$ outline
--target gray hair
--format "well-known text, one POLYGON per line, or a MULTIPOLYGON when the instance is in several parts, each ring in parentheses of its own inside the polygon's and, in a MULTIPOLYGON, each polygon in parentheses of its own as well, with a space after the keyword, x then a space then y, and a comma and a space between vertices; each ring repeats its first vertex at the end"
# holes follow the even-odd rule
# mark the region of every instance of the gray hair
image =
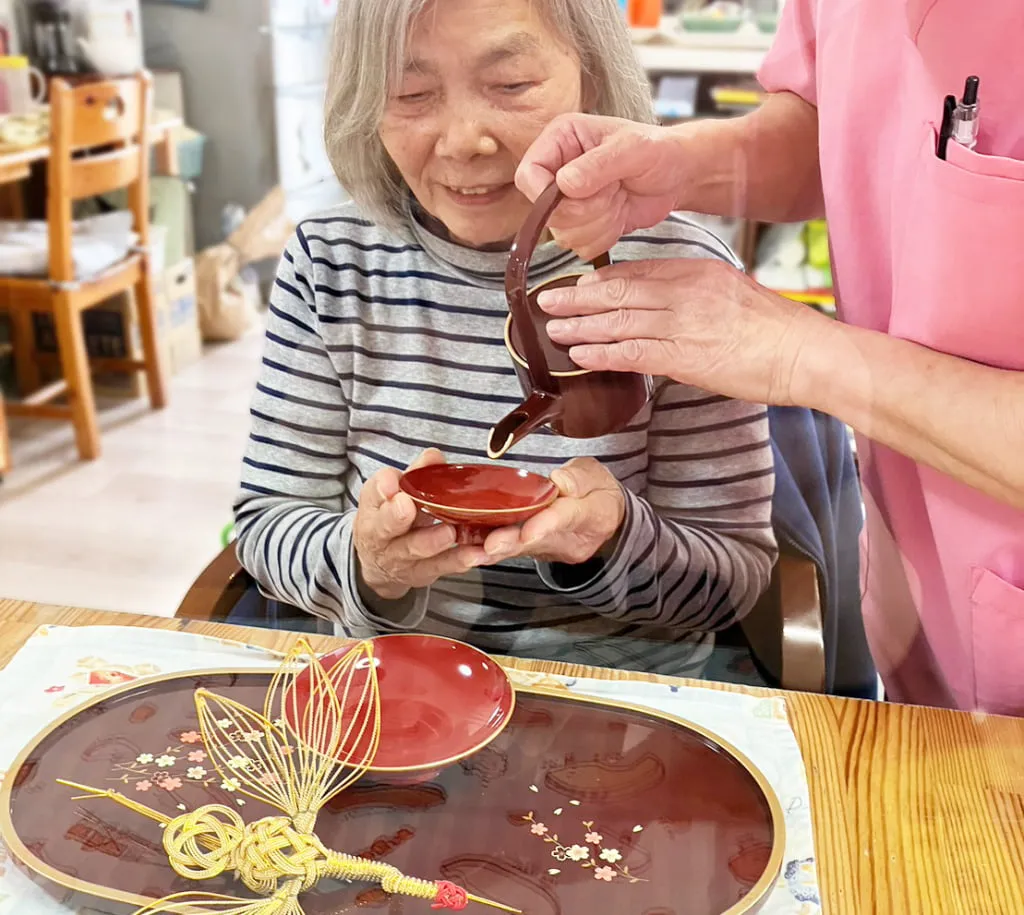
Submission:
MULTIPOLYGON (((338 179, 366 216, 384 225, 399 227, 404 221, 405 184, 378 137, 387 101, 389 84, 401 77, 409 27, 430 0, 340 0, 334 30, 326 99, 325 134, 328 155, 338 179)), ((649 80, 637 59, 624 18, 616 0, 534 0, 543 7, 548 21, 580 60, 583 73, 593 87, 593 113, 647 123, 655 122, 649 80)))

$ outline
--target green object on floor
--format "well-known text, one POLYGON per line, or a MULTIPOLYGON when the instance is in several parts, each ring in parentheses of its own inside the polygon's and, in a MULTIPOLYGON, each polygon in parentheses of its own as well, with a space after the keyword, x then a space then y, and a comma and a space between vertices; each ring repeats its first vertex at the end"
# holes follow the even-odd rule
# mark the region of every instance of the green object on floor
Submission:
POLYGON ((827 225, 824 220, 811 220, 806 225, 806 241, 808 253, 807 262, 810 266, 823 270, 830 270, 830 252, 827 225))
POLYGON ((234 536, 234 524, 229 522, 223 529, 221 533, 221 540, 222 548, 227 548, 232 541, 234 536))

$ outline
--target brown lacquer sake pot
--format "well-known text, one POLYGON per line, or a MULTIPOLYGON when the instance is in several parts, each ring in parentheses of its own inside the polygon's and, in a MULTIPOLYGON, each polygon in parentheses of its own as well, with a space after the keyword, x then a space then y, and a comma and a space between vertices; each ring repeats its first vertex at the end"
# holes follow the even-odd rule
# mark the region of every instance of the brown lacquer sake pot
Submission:
MULTIPOLYGON (((595 372, 582 369, 571 360, 568 349, 552 342, 545 328, 550 317, 537 306, 537 296, 545 290, 573 286, 579 281, 580 274, 560 277, 528 290, 529 267, 534 251, 547 222, 563 196, 553 183, 539 198, 512 246, 506 276, 506 293, 510 313, 505 332, 505 341, 526 399, 491 430, 487 452, 492 459, 499 458, 523 438, 543 425, 566 437, 583 439, 599 437, 621 431, 636 417, 651 397, 653 386, 650 377, 633 373, 595 372)), ((594 262, 595 267, 607 265, 610 259, 605 255, 594 262)))

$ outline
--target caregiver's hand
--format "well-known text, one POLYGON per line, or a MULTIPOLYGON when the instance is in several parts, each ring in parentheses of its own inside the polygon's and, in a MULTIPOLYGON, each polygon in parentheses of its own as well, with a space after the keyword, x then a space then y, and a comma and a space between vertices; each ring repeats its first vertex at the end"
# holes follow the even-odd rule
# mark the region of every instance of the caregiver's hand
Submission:
POLYGON ((583 369, 629 371, 664 376, 741 400, 787 406, 795 403, 793 388, 803 353, 835 331, 835 323, 812 309, 763 288, 744 273, 721 261, 704 259, 619 263, 582 278, 576 288, 543 292, 537 302, 547 312, 559 319, 548 323, 548 333, 554 341, 571 347, 571 356, 583 369))
POLYGON ((688 159, 677 135, 664 128, 607 117, 571 113, 554 119, 527 151, 517 171, 516 186, 533 201, 555 180, 566 197, 550 220, 548 225, 558 243, 577 252, 586 260, 608 251, 622 236, 634 230, 658 225, 677 206, 679 190, 687 183, 688 159))
MULTIPOLYGON (((427 587, 443 576, 463 573, 489 560, 480 547, 455 547, 455 531, 450 525, 434 524, 420 513, 412 499, 399 488, 400 473, 392 468, 385 468, 372 476, 362 488, 353 530, 354 546, 359 563, 362 583, 381 599, 400 600, 412 589, 427 587)), ((443 455, 434 448, 423 453, 409 469, 445 462, 443 455)))
POLYGON ((625 495, 619 482, 603 465, 593 458, 577 458, 552 473, 551 479, 559 489, 559 498, 547 509, 517 528, 507 528, 492 532, 484 547, 493 563, 518 556, 527 556, 543 561, 578 565, 589 560, 614 539, 625 518, 625 495))

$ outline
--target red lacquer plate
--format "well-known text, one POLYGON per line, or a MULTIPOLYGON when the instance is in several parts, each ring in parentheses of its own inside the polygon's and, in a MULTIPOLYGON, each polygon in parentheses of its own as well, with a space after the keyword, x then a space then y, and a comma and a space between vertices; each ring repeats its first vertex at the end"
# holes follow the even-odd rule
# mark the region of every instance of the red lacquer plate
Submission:
POLYGON ((551 505, 558 498, 558 488, 546 477, 509 467, 496 465, 437 464, 412 470, 403 475, 400 482, 401 487, 423 511, 436 519, 457 526, 460 543, 480 543, 489 531, 502 527, 522 524, 551 505))
MULTIPOLYGON (((381 729, 378 749, 368 771, 379 773, 433 772, 460 761, 485 747, 503 731, 515 710, 515 692, 505 670, 489 656, 469 645, 437 636, 414 634, 397 634, 371 639, 380 697, 381 729)), ((308 668, 296 678, 294 698, 290 692, 284 696, 284 718, 291 727, 303 720, 310 697, 310 677, 308 668)), ((367 755, 372 734, 353 734, 353 744, 338 749, 347 757, 360 760, 367 755)), ((346 720, 352 718, 363 691, 358 677, 351 682, 342 714, 346 720)), ((321 664, 327 672, 351 650, 347 646, 321 658, 321 664)))

